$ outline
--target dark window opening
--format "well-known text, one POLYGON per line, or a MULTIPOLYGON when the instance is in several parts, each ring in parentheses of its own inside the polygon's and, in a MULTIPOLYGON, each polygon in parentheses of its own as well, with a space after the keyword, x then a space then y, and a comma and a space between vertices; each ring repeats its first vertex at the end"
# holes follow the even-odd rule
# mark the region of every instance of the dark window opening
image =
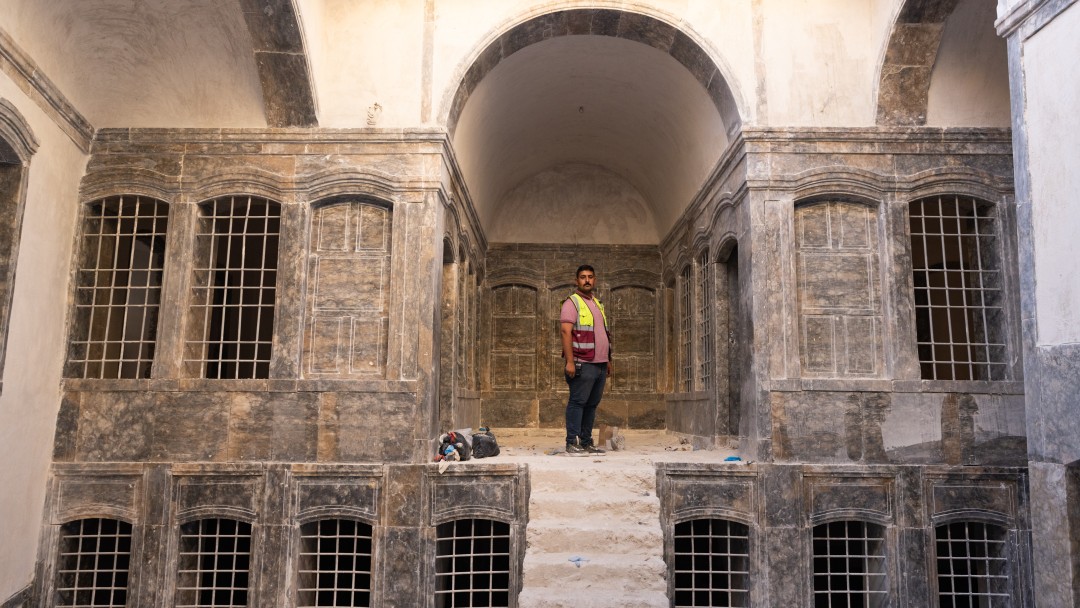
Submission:
POLYGON ((61 526, 55 593, 55 606, 122 607, 127 605, 127 599, 132 540, 132 525, 126 522, 109 519, 93 518, 70 522, 61 526))
POLYGON ((998 526, 977 522, 957 522, 936 527, 935 531, 938 586, 938 594, 941 608, 1003 608, 1012 605, 1009 587, 1009 569, 1005 529, 998 526))
POLYGON ((510 572, 510 526, 506 523, 482 519, 463 519, 444 523, 438 526, 437 531, 435 604, 436 608, 481 607, 493 608, 509 606, 510 572))
POLYGON ((181 527, 178 559, 177 608, 247 606, 249 589, 251 550, 251 524, 244 522, 226 519, 204 519, 185 524, 181 527))
POLYGON ((301 527, 298 580, 298 606, 305 607, 335 606, 340 607, 368 607, 371 601, 372 539, 372 526, 351 520, 329 519, 307 523, 301 527))
POLYGON ((674 607, 749 607, 749 544, 748 527, 744 524, 718 519, 697 519, 676 524, 674 534, 674 607))
POLYGON ((82 246, 76 274, 75 311, 67 370, 68 377, 99 378, 150 378, 154 356, 165 253, 168 213, 168 204, 153 199, 120 196, 102 200, 89 206, 84 219, 82 246))
POLYGON ((815 608, 843 607, 848 608, 882 608, 889 605, 884 528, 880 525, 857 521, 838 521, 815 526, 813 530, 813 595, 815 608))
POLYGON ((910 223, 917 345, 922 378, 945 380, 1006 380, 1006 347, 999 228, 994 205, 966 197, 950 196, 923 199, 910 203, 910 223))
POLYGON ((193 339, 188 342, 187 360, 200 365, 206 378, 221 379, 268 378, 274 329, 280 214, 279 205, 269 200, 252 197, 227 197, 204 204, 196 242, 196 265, 193 289, 193 339))

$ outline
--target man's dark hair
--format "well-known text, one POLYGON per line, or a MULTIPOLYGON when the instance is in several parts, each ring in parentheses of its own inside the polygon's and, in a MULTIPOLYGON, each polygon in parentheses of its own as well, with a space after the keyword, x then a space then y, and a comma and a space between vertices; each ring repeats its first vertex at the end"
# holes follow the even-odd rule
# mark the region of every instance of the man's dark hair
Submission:
POLYGON ((576 278, 582 271, 587 270, 595 274, 595 270, 592 266, 587 264, 583 264, 576 269, 575 276, 576 278))

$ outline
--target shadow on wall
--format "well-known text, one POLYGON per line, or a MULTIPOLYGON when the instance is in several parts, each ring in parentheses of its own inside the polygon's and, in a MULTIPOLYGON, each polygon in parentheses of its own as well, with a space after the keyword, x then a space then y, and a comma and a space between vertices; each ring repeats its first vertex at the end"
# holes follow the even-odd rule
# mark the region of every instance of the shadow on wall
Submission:
POLYGON ((651 208, 641 193, 625 178, 600 166, 583 163, 567 163, 539 172, 521 182, 503 197, 498 206, 499 210, 490 228, 491 242, 572 243, 654 245, 659 242, 659 234, 651 208))

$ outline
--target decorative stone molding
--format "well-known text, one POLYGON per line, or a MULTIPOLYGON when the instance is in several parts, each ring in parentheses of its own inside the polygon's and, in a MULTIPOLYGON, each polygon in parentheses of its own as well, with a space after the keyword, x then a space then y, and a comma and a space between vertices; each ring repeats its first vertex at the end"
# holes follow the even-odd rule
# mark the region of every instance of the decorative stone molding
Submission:
POLYGON ((0 162, 27 164, 38 148, 39 144, 29 125, 16 107, 9 100, 0 98, 0 137, 10 149, 0 146, 0 162))
POLYGON ((929 2, 925 0, 906 0, 900 10, 892 29, 879 76, 877 107, 877 125, 922 125, 926 124, 928 96, 932 72, 944 30, 945 21, 955 9, 960 0, 945 0, 929 2))
POLYGON ((611 9, 568 9, 540 15, 510 28, 488 44, 472 61, 463 75, 451 101, 444 123, 452 138, 469 97, 483 79, 502 61, 516 52, 534 44, 558 37, 572 35, 586 35, 616 37, 644 44, 668 54, 686 68, 708 93, 719 113, 729 134, 736 133, 743 120, 738 101, 721 68, 697 41, 677 26, 645 14, 611 9))
POLYGON ((240 0, 241 8, 252 39, 255 60, 263 92, 267 124, 271 127, 317 127, 317 111, 313 80, 306 50, 298 12, 293 0, 240 0))
POLYGON ((0 68, 32 99, 83 152, 89 152, 94 135, 95 129, 86 118, 82 116, 60 91, 6 32, 0 29, 0 68))

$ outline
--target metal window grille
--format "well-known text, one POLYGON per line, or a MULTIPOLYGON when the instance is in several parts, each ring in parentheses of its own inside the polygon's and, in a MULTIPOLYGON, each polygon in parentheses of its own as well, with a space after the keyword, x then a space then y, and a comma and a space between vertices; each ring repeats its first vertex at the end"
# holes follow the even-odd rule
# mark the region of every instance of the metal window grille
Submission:
POLYGON ((704 390, 711 390, 713 386, 713 317, 711 313, 711 304, 714 293, 713 284, 713 278, 708 259, 708 252, 704 251, 699 257, 698 262, 699 271, 696 304, 696 314, 698 333, 699 366, 698 379, 700 387, 704 390))
POLYGON ((247 606, 248 596, 251 544, 251 524, 244 522, 226 519, 204 519, 181 525, 178 559, 177 608, 196 607, 220 607, 247 606))
POLYGON ((76 275, 75 316, 72 332, 67 375, 73 377, 96 378, 149 378, 153 360, 162 280, 169 207, 164 202, 136 196, 119 196, 101 200, 88 206, 84 219, 81 252, 76 275))
POLYGON ((350 520, 328 519, 308 523, 301 527, 299 559, 298 606, 307 607, 335 606, 340 607, 370 607, 371 595, 372 544, 372 527, 367 524, 350 520))
POLYGON ((697 519, 676 524, 674 532, 674 607, 750 607, 749 590, 749 544, 748 527, 743 524, 720 519, 697 519))
POLYGON ((280 206, 266 199, 247 196, 216 199, 202 205, 202 215, 196 240, 197 265, 193 283, 193 335, 187 345, 187 361, 201 367, 205 377, 217 379, 268 378, 272 350, 280 221, 280 206))
POLYGON ((1002 279, 999 228, 994 205, 968 197, 940 196, 913 201, 909 207, 917 342, 922 378, 950 380, 1002 380, 1006 378, 1006 350, 1002 296, 1002 279))
POLYGON ((55 595, 55 605, 66 607, 126 607, 132 539, 132 525, 126 522, 110 519, 92 518, 69 522, 61 527, 55 595))
POLYGON ((857 521, 838 521, 815 526, 813 530, 813 563, 814 607, 879 608, 889 604, 884 528, 879 525, 857 521))
POLYGON ((679 286, 680 292, 680 311, 679 334, 680 355, 679 386, 684 393, 692 390, 693 369, 692 356, 692 299, 691 294, 693 286, 692 281, 692 270, 689 265, 682 271, 679 286))
POLYGON ((998 526, 977 522, 957 522, 936 527, 936 555, 938 575, 938 593, 941 608, 996 608, 1010 606, 1009 571, 1005 530, 998 526))
POLYGON ((510 526, 506 523, 482 519, 465 519, 442 523, 437 529, 436 576, 435 604, 437 608, 464 607, 507 607, 509 603, 510 575, 510 526))

